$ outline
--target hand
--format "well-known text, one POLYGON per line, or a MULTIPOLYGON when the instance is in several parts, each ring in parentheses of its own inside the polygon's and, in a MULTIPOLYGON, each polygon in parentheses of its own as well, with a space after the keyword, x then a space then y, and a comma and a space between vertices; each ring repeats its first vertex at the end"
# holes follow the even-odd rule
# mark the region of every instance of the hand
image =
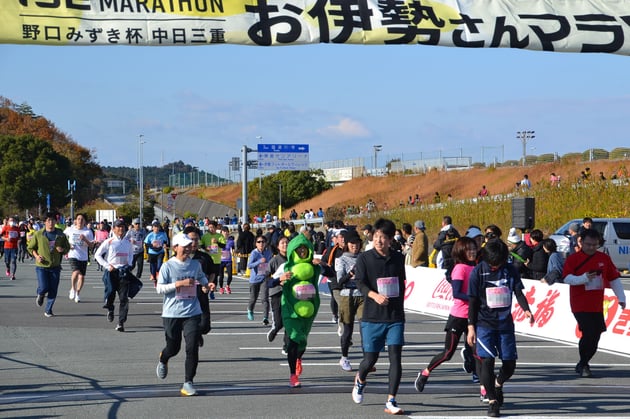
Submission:
POLYGON ((369 294, 369 295, 377 304, 382 305, 388 305, 388 297, 373 291, 372 290, 369 294))
POLYGON ((475 329, 473 325, 468 325, 467 338, 467 342, 469 346, 474 347, 476 343, 476 333, 475 329))
POLYGON ((212 282, 210 282, 207 287, 211 293, 212 292, 215 291, 216 287, 216 285, 212 282))
POLYGON ((64 253, 65 249, 64 248, 60 246, 56 246, 55 249, 58 251, 56 252, 63 253, 64 253))
POLYGON ((626 307, 626 302, 619 302, 620 307, 621 305, 621 307, 623 311, 626 307))
POLYGON ((530 326, 533 326, 535 319, 533 315, 530 311, 525 311, 525 315, 529 318, 530 324, 530 326))

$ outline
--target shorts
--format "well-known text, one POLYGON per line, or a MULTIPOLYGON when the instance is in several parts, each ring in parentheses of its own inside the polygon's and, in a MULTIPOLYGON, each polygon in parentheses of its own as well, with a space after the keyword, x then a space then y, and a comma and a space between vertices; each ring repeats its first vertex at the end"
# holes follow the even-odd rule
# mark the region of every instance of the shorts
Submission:
POLYGON ((339 322, 346 324, 354 323, 355 319, 360 321, 362 317, 363 311, 364 296, 341 296, 341 295, 336 298, 338 305, 339 322))
POLYGON ((385 344, 392 346, 395 345, 404 346, 404 322, 386 323, 361 322, 361 327, 363 346, 364 352, 380 352, 384 350, 385 344))
POLYGON ((476 353, 481 358, 495 358, 497 357, 504 361, 507 360, 518 360, 515 335, 514 330, 496 330, 477 326, 476 331, 477 338, 476 341, 476 353))
POLYGON ((87 265, 87 261, 81 261, 75 258, 69 258, 68 261, 72 272, 77 271, 82 275, 85 276, 86 274, 87 265))

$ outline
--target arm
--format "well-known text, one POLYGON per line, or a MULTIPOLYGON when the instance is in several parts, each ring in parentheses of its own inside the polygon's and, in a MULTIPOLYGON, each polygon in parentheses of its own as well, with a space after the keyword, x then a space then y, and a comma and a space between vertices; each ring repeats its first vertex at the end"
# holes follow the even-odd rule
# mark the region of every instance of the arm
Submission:
POLYGON ((618 298, 619 304, 622 308, 623 309, 625 309, 626 305, 626 301, 625 292, 622 284, 620 278, 616 278, 615 280, 609 282, 612 289, 617 298, 618 298))
POLYGON ((467 294, 462 291, 462 289, 463 281, 461 280, 453 279, 452 281, 453 297, 464 301, 469 301, 469 298, 467 294))
POLYGON ((521 288, 518 288, 514 290, 514 291, 517 301, 519 305, 524 311, 525 315, 529 318, 530 322, 530 324, 533 324, 535 320, 533 314, 532 314, 527 300, 521 288))

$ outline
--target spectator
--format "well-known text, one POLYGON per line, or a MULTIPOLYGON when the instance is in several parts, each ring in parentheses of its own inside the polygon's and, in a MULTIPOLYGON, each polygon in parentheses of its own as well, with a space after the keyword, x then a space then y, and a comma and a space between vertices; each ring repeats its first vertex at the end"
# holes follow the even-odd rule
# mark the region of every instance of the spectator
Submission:
POLYGON ((509 252, 509 259, 512 264, 519 272, 521 277, 530 278, 531 276, 530 272, 527 266, 532 257, 532 251, 521 238, 521 236, 517 233, 515 228, 511 228, 507 239, 509 252))

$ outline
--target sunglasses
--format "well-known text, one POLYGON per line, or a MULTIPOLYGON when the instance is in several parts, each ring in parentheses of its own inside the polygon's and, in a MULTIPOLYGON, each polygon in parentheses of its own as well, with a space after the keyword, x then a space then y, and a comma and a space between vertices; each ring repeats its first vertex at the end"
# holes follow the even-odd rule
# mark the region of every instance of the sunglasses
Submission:
POLYGON ((495 233, 489 232, 485 234, 485 237, 490 239, 495 238, 497 237, 495 233))
POLYGON ((260 240, 256 241, 256 243, 265 243, 267 242, 263 240, 260 240))

